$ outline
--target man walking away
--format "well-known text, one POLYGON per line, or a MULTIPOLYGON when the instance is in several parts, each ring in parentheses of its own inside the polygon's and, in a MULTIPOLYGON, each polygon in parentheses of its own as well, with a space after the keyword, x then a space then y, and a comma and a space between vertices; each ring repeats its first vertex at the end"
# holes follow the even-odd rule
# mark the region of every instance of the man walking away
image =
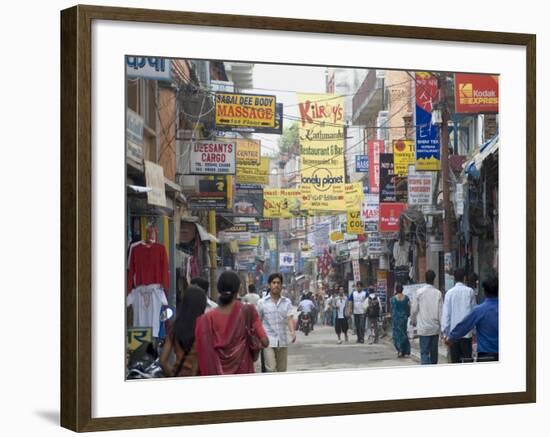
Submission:
POLYGON ((260 298, 256 291, 256 288, 254 284, 249 284, 248 287, 248 293, 244 295, 241 299, 241 302, 244 303, 251 304, 256 307, 258 302, 260 298))
MULTIPOLYGON (((476 304, 476 298, 473 289, 467 286, 463 283, 465 275, 463 268, 459 268, 454 271, 455 286, 446 293, 444 299, 442 321, 442 330, 443 338, 446 340, 450 333, 456 326, 461 321, 472 311, 476 304)), ((463 338, 458 339, 451 343, 449 350, 452 364, 467 361, 471 361, 472 355, 472 331, 465 333, 463 338)))
POLYGON ((461 321, 456 326, 451 332, 447 340, 450 343, 458 340, 475 327, 476 329, 478 353, 477 354, 477 361, 499 361, 499 332, 498 315, 499 311, 498 286, 498 278, 495 276, 491 276, 481 283, 486 296, 485 300, 461 321))
POLYGON ((366 292, 362 288, 362 283, 358 281, 357 285, 357 289, 353 291, 349 298, 350 302, 350 313, 353 313, 354 322, 357 338, 356 343, 364 343, 365 327, 365 322, 363 304, 367 296, 366 292))
POLYGON ((413 326, 416 326, 420 342, 421 360, 421 364, 437 364, 438 360, 438 352, 439 334, 441 327, 441 323, 443 300, 441 292, 433 286, 436 275, 433 270, 428 270, 425 276, 427 285, 418 290, 414 299, 411 312, 411 318, 413 326))
POLYGON ((347 298, 342 287, 338 296, 333 297, 332 305, 336 308, 337 314, 335 324, 335 329, 338 339, 338 344, 342 344, 341 336, 342 331, 345 337, 345 341, 348 342, 348 337, 347 330, 348 332, 347 311, 347 298))
POLYGON ((267 372, 285 372, 287 369, 287 362, 289 341, 287 335, 287 327, 290 333, 290 342, 294 343, 296 340, 296 333, 292 313, 292 304, 289 298, 282 296, 282 288, 283 278, 280 273, 272 273, 268 279, 269 287, 270 291, 268 295, 260 300, 257 307, 259 315, 269 339, 269 347, 264 349, 264 353, 265 367, 267 372))
POLYGON ((369 287, 369 288, 369 294, 367 298, 364 302, 363 306, 367 320, 367 326, 369 339, 369 343, 372 344, 371 342, 378 343, 379 337, 379 327, 378 323, 380 315, 381 307, 381 303, 379 298, 373 286, 369 287))

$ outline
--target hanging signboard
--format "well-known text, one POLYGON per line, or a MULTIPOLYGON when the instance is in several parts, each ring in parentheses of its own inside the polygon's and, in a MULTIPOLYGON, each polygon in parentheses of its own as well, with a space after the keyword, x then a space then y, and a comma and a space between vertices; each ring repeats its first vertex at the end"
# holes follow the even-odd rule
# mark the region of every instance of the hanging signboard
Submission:
POLYGON ((379 226, 380 232, 395 232, 399 231, 399 220, 400 214, 406 209, 406 204, 400 203, 380 203, 380 224, 379 226))
POLYGON ((216 129, 221 130, 231 130, 232 127, 266 127, 275 128, 275 120, 276 97, 271 95, 264 95, 242 94, 217 92, 215 99, 215 114, 216 129))
POLYGON ((259 224, 259 232, 269 232, 273 231, 273 220, 271 219, 260 219, 259 224))
POLYGON ((260 165, 254 164, 242 163, 237 159, 236 179, 237 189, 244 188, 244 187, 261 189, 263 185, 269 185, 269 157, 260 157, 260 165))
POLYGON ((144 161, 145 167, 145 175, 146 185, 152 189, 147 192, 147 204, 166 207, 166 200, 164 180, 163 167, 146 160, 144 161))
POLYGON ((242 133, 252 133, 273 134, 282 135, 283 131, 283 103, 276 103, 275 110, 275 123, 274 127, 267 127, 257 126, 253 127, 247 126, 240 126, 224 127, 223 131, 237 132, 242 133))
POLYGON ((440 169, 440 147, 439 130, 437 126, 432 123, 432 112, 434 103, 438 101, 438 84, 437 77, 431 73, 420 72, 416 72, 415 77, 416 109, 416 170, 421 171, 436 171, 440 169))
POLYGON ((381 304, 381 308, 382 312, 387 312, 387 293, 388 289, 387 282, 387 271, 383 270, 377 270, 377 279, 376 294, 379 299, 381 304))
POLYGON ((344 185, 345 193, 345 207, 346 211, 360 211, 361 207, 364 197, 363 187, 362 182, 356 182, 354 183, 348 183, 344 185))
POLYGON ((137 77, 147 79, 165 81, 171 81, 171 60, 167 58, 157 57, 126 56, 126 73, 128 77, 137 77))
POLYGON ((380 164, 380 154, 385 152, 385 147, 384 140, 370 140, 367 144, 368 151, 369 171, 369 193, 379 193, 379 186, 380 164))
POLYGON ((189 205, 191 209, 227 209, 227 192, 226 188, 227 184, 225 178, 221 178, 214 180, 199 180, 199 194, 194 194, 189 196, 189 205))
POLYGON ((379 194, 368 194, 364 196, 362 212, 364 221, 366 225, 374 223, 378 226, 379 218, 379 194))
POLYGON ((369 164, 368 155, 356 155, 355 158, 355 171, 358 172, 363 173, 367 173, 369 170, 369 164))
POLYGON ((416 173, 418 174, 408 176, 408 205, 430 205, 432 202, 432 175, 429 173, 420 174, 422 173, 416 173))
POLYGON ((329 94, 298 94, 300 121, 300 128, 301 184, 304 203, 304 209, 312 211, 345 211, 344 192, 345 175, 344 164, 344 97, 329 94))
POLYGON ((238 165, 260 165, 261 151, 261 144, 259 140, 241 139, 236 139, 236 160, 238 165))
POLYGON ((292 252, 281 252, 279 255, 279 266, 282 267, 293 267, 295 264, 295 254, 292 252))
POLYGON ((407 177, 409 169, 409 165, 414 164, 416 159, 415 154, 415 150, 414 141, 410 140, 394 140, 393 143, 394 165, 394 172, 396 176, 401 177, 407 177))
POLYGON ((144 119, 140 115, 128 108, 126 109, 126 132, 127 156, 130 157, 139 162, 143 159, 143 141, 144 119))
POLYGON ((264 188, 263 193, 264 204, 263 205, 264 210, 263 215, 266 218, 291 218, 301 215, 302 197, 300 189, 270 189, 264 188))
POLYGON ((373 233, 368 235, 367 246, 367 255, 370 257, 377 257, 382 254, 382 242, 379 234, 377 233, 373 233))
POLYGON ((258 217, 263 216, 263 190, 236 190, 234 194, 233 213, 235 216, 258 217))
POLYGON ((351 234, 360 235, 364 235, 364 226, 363 222, 361 218, 361 211, 351 211, 347 210, 347 220, 346 233, 351 234))
POLYGON ((190 151, 189 156, 189 174, 194 175, 228 175, 235 174, 236 167, 235 163, 236 143, 224 141, 198 141, 189 144, 190 151))
POLYGON ((380 184, 379 199, 380 203, 392 202, 396 202, 395 191, 395 180, 394 171, 393 154, 389 153, 380 154, 380 184))
POLYGON ((408 201, 408 177, 398 177, 396 176, 394 180, 395 182, 395 196, 396 202, 407 203, 408 201))
POLYGON ((454 77, 455 81, 455 111, 458 113, 498 113, 499 101, 499 77, 496 75, 474 74, 455 73, 454 77))

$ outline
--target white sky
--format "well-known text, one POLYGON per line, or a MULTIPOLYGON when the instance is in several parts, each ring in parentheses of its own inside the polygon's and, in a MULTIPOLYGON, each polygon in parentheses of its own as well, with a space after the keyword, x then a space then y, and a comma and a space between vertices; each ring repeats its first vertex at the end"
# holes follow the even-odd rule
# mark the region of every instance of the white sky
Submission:
MULTIPOLYGON (((275 95, 278 103, 284 103, 283 116, 287 116, 298 117, 296 93, 304 92, 309 93, 326 93, 325 78, 325 67, 296 66, 290 65, 255 64, 253 72, 253 82, 254 88, 248 92, 260 94, 275 95)), ((274 150, 278 151, 277 141, 280 135, 268 134, 255 134, 254 137, 260 139, 262 143, 262 152, 266 154, 272 154, 274 150)), ((283 126, 288 126, 293 122, 284 117, 283 126)))

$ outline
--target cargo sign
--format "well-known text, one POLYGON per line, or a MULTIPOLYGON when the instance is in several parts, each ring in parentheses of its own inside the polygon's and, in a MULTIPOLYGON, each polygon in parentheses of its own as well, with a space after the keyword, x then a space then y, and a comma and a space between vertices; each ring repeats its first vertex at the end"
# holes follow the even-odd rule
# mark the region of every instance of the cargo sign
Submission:
POLYGON ((431 174, 418 174, 414 175, 410 175, 408 178, 408 205, 429 205, 433 202, 431 200, 432 196, 432 178, 431 174))
POLYGON ((264 127, 275 128, 276 97, 269 95, 235 94, 237 93, 216 93, 215 104, 215 114, 216 130, 232 130, 231 127, 264 127))
POLYGON ((440 143, 438 127, 432 123, 432 112, 434 105, 438 100, 438 84, 437 77, 430 73, 417 72, 415 78, 416 106, 416 170, 421 171, 436 171, 440 169, 440 143))
POLYGON ((196 175, 226 175, 235 174, 236 170, 235 158, 236 148, 236 142, 208 141, 199 141, 189 144, 190 150, 189 166, 190 164, 189 174, 196 175))
POLYGON ((471 74, 467 74, 455 73, 455 109, 457 113, 494 113, 498 112, 499 98, 499 77, 495 75, 471 74))

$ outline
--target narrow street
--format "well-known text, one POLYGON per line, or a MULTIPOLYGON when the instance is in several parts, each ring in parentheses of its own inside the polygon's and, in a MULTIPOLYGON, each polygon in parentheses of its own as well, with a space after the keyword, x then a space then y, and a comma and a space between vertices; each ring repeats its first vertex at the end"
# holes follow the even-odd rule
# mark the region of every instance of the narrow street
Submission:
POLYGON ((316 325, 314 331, 307 336, 302 332, 298 332, 296 344, 289 346, 288 371, 334 370, 341 369, 376 367, 410 366, 420 364, 412 354, 410 358, 397 358, 397 354, 391 342, 391 337, 382 338, 378 344, 356 344, 356 337, 348 332, 349 342, 342 341, 342 344, 337 344, 337 338, 333 326, 324 326, 316 325))

